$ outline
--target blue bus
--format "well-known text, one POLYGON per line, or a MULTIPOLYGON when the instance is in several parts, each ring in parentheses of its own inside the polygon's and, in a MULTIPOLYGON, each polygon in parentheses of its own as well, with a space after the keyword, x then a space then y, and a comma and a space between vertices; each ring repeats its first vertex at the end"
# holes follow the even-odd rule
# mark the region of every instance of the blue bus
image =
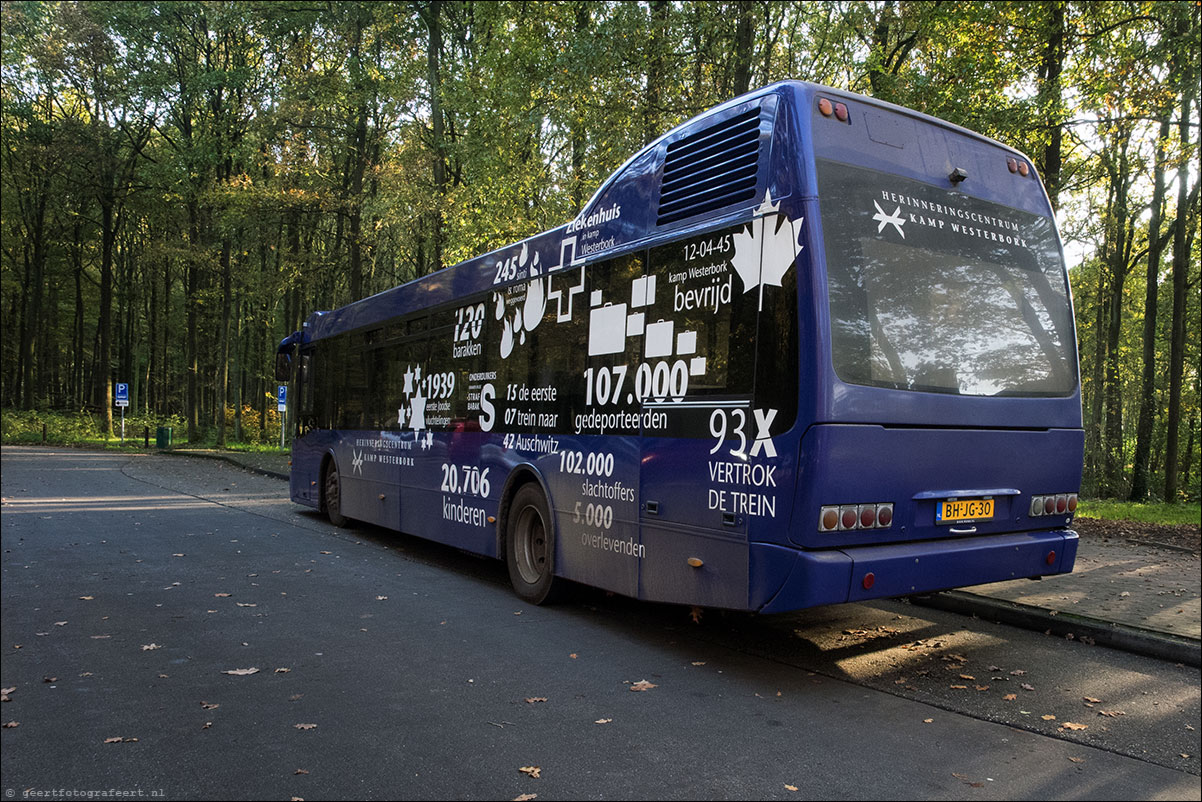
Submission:
POLYGON ((291 382, 289 417, 293 421, 291 500, 324 511, 336 525, 356 519, 504 560, 517 595, 542 604, 571 581, 642 599, 767 613, 1072 571, 1078 541, 1070 528, 1082 474, 1083 436, 1074 320, 1063 254, 1049 200, 1028 158, 1013 149, 938 119, 848 92, 789 80, 739 97, 678 126, 634 155, 603 184, 576 219, 566 225, 309 319, 280 345, 276 369, 291 382))

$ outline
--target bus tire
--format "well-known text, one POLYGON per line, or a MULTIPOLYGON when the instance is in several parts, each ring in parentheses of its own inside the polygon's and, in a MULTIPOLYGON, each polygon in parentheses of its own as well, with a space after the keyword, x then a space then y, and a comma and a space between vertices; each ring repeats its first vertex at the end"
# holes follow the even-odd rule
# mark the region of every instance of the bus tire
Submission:
POLYGON ((348 526, 350 520, 342 514, 341 493, 341 484, 337 464, 331 459, 327 464, 323 480, 323 500, 326 513, 329 520, 332 524, 340 528, 348 526))
POLYGON ((506 522, 506 561, 512 586, 519 597, 530 603, 539 605, 553 601, 562 582, 556 582, 554 571, 555 538, 554 525, 545 497, 538 485, 532 482, 520 487, 514 496, 506 522))

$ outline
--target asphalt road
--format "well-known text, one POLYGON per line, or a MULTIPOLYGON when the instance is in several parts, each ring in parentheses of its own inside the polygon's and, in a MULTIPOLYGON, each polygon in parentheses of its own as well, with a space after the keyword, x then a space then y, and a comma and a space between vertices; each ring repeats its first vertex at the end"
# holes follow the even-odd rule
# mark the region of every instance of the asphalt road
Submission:
POLYGON ((0 782, 6 798, 223 798, 540 799, 912 799, 1199 799, 1199 672, 1192 669, 895 602, 837 607, 772 618, 707 611, 698 624, 680 607, 642 604, 585 589, 559 607, 532 608, 513 597, 502 565, 370 527, 341 531, 286 501, 285 483, 213 462, 50 449, 3 448, 2 457, 2 707, 0 782))

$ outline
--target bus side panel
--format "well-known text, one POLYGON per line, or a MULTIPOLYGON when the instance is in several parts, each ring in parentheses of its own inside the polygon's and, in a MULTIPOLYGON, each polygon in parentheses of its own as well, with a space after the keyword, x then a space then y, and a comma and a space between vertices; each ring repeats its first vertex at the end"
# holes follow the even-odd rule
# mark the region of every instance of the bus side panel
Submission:
POLYGON ((399 476, 401 501, 399 529, 403 532, 486 556, 496 556, 495 528, 489 517, 495 518, 505 470, 499 459, 501 450, 492 444, 490 436, 477 433, 440 433, 420 432, 413 435, 415 445, 408 452, 413 463, 401 466, 399 476), (485 468, 489 468, 487 494, 483 493, 482 477, 485 468))
POLYGON ((321 466, 323 458, 333 440, 324 432, 311 432, 294 440, 291 455, 290 488, 291 499, 297 503, 320 509, 321 501, 321 466))
POLYGON ((747 544, 744 537, 734 533, 643 525, 645 553, 641 563, 639 598, 644 600, 747 610, 749 577, 747 544))
POLYGON ((554 437, 534 435, 516 435, 514 442, 518 445, 546 445, 537 451, 555 450, 536 459, 536 464, 545 480, 557 525, 556 574, 570 580, 633 597, 638 595, 639 567, 645 551, 638 524, 639 496, 638 490, 639 438, 632 436, 580 437, 554 437))

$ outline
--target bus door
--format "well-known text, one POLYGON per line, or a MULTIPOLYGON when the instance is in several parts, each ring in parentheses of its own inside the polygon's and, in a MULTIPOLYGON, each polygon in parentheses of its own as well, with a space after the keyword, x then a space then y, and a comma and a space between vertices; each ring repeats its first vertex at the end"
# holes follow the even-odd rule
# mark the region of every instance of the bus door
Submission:
POLYGON ((314 438, 309 434, 318 428, 318 412, 316 405, 314 388, 315 378, 315 346, 309 345, 301 348, 295 371, 288 414, 294 422, 295 429, 291 445, 291 456, 292 468, 290 472, 291 497, 295 500, 316 506, 320 503, 319 472, 321 448, 314 446, 314 438))

